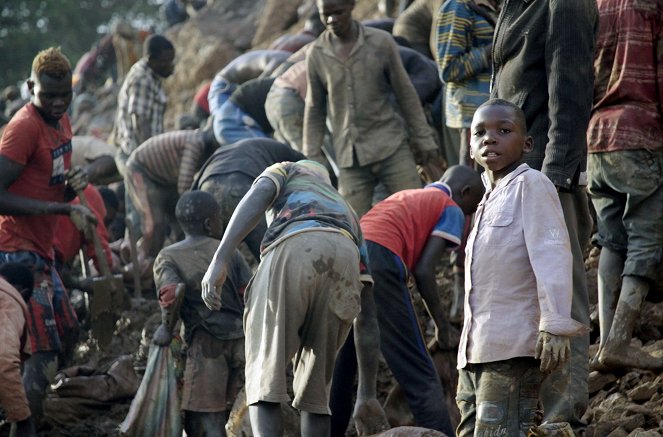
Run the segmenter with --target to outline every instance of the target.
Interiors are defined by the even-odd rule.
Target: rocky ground
[[[615,374],[592,373],[590,380],[590,406],[583,418],[589,424],[583,435],[590,437],[623,436],[639,437],[663,435],[663,373],[647,371],[631,371]],[[141,377],[144,370],[147,347],[151,334],[159,322],[159,311],[157,301],[151,298],[132,299],[132,307],[123,313],[110,346],[106,351],[100,351],[93,340],[88,339],[79,345],[75,359],[76,364],[86,364],[103,368],[111,361],[123,355],[131,355],[137,376]],[[68,423],[55,425],[40,435],[47,436],[117,436],[117,427],[128,412],[130,399],[104,404],[87,417],[81,417]],[[648,303],[644,307],[640,324],[636,331],[634,343],[645,345],[646,349],[663,356],[663,304]],[[409,412],[399,396],[395,383],[386,365],[382,361],[378,378],[378,394],[394,427],[412,425]],[[440,354],[436,353],[434,357],[437,363],[443,365],[442,373],[453,420],[457,422],[459,416],[453,400],[454,387],[456,382],[453,370],[455,365],[455,353]],[[444,259],[437,274],[443,302],[448,305],[451,299],[452,273]],[[592,298],[595,303],[596,254],[588,259],[588,276]],[[288,408],[288,421],[291,425],[289,435],[297,435],[295,424],[297,420],[296,413]],[[422,319],[426,320],[424,308],[419,295],[415,293],[413,299]],[[431,326],[423,322],[422,330],[430,341],[432,337]],[[415,435],[415,430],[402,430],[400,435]],[[245,423],[240,435],[251,435]],[[351,425],[347,431],[348,436],[356,435]],[[597,327],[594,323],[593,342],[597,334]],[[593,344],[590,354],[597,348]]]

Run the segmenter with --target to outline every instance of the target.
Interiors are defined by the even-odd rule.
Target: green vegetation
[[[0,87],[14,83],[28,77],[33,57],[38,51],[51,46],[60,46],[71,62],[73,67],[82,54],[90,50],[109,29],[109,24],[115,20],[126,19],[142,27],[153,26],[158,27],[159,21],[158,9],[163,0],[0,0]]]

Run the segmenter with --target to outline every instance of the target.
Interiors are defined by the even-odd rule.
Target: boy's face
[[[354,0],[318,0],[318,7],[321,21],[334,36],[341,38],[349,34],[352,29],[352,11],[354,7]]]
[[[41,74],[38,78],[31,78],[28,82],[29,88],[33,97],[32,102],[44,119],[48,122],[55,123],[65,114],[69,107],[72,100],[72,77],[71,73],[60,79],[49,76],[45,74]]]
[[[470,156],[486,170],[493,181],[497,181],[511,171],[520,163],[523,154],[532,150],[532,138],[526,135],[523,122],[519,120],[514,110],[506,106],[493,105],[480,108],[474,115],[471,128],[470,151]]]

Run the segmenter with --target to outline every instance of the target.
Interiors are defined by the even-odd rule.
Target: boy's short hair
[[[71,65],[68,59],[61,51],[59,47],[53,47],[40,51],[33,60],[31,74],[33,79],[38,79],[43,74],[56,79],[62,79],[71,73]]]
[[[522,108],[515,104],[507,100],[498,98],[493,98],[488,100],[482,104],[477,108],[477,111],[482,108],[486,107],[495,106],[499,106],[511,108],[514,112],[519,122],[523,128],[523,132],[526,133],[527,131],[527,127],[526,116]]]
[[[189,229],[196,224],[203,223],[205,219],[210,218],[220,213],[220,207],[213,195],[207,192],[199,190],[193,190],[185,193],[181,196],[176,205],[175,212],[176,219],[182,228]]]
[[[174,46],[165,36],[158,34],[151,35],[145,40],[143,50],[144,55],[150,58],[154,58],[158,56],[165,51],[170,50],[174,50]]]

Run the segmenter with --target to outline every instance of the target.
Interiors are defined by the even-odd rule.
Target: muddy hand
[[[201,283],[202,287],[202,291],[201,295],[204,302],[209,309],[213,310],[217,310],[221,309],[221,295],[222,287],[227,276],[227,264],[222,261],[217,261],[215,257],[206,272]]]
[[[357,401],[353,415],[356,430],[359,436],[373,435],[390,428],[385,412],[379,402],[375,399],[371,399],[364,401]]]
[[[567,361],[570,355],[570,342],[569,337],[554,335],[544,331],[540,331],[537,341],[535,353],[535,358],[541,359],[540,370],[544,373],[549,373],[555,370],[565,362]]]
[[[77,194],[82,191],[88,186],[88,179],[87,174],[84,169],[78,166],[76,166],[68,170],[65,174],[68,186],[72,188]]]
[[[85,232],[89,223],[96,225],[98,222],[96,216],[86,207],[77,203],[76,205],[70,205],[69,216],[72,221],[76,227],[80,231]]]
[[[419,165],[424,165],[433,160],[439,159],[440,153],[438,149],[432,149],[430,150],[418,151],[414,154],[415,162]]]

